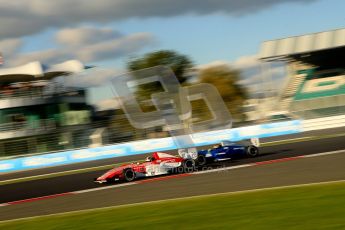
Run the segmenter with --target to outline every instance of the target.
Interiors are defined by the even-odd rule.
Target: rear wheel
[[[247,149],[247,155],[250,157],[256,157],[259,153],[259,151],[257,147],[253,146],[248,146]]]
[[[134,180],[136,176],[134,170],[131,168],[126,168],[128,169],[124,169],[123,173],[124,179],[125,181],[130,182]]]
[[[191,159],[188,159],[184,161],[183,164],[183,172],[186,173],[193,172],[195,169],[195,161]]]

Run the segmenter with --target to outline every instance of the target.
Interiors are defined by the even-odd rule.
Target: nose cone
[[[106,173],[96,178],[94,178],[94,182],[99,183],[105,183],[109,181],[114,177],[109,175],[109,174]]]
[[[99,176],[98,178],[94,178],[94,182],[97,183],[101,184],[107,182],[106,180],[102,180]]]
[[[117,176],[118,176],[119,172],[120,172],[122,171],[116,168],[114,169],[112,169],[108,171],[94,180],[94,181],[98,183],[102,183],[107,182],[107,181],[112,179]]]
[[[108,172],[102,175],[95,179],[99,181],[100,180],[105,180],[111,178],[110,172],[109,174]]]

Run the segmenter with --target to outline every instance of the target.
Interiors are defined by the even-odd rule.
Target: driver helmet
[[[145,160],[146,162],[150,162],[154,159],[153,158],[149,156],[149,158],[148,156]]]
[[[222,146],[219,144],[213,146],[214,149],[219,148]]]

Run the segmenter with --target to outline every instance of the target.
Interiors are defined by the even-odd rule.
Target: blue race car
[[[244,157],[255,157],[260,153],[258,148],[260,144],[258,138],[253,138],[249,141],[242,141],[238,142],[224,141],[214,146],[211,149],[198,151],[197,161],[199,166],[205,165],[209,163],[227,160]]]

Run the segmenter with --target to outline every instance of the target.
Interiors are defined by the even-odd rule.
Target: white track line
[[[325,152],[319,153],[307,155],[304,155],[304,158],[315,157],[329,155],[335,154],[343,152],[345,153],[345,150],[337,150],[339,151],[335,151]]]
[[[80,173],[87,172],[94,169],[107,168],[113,166],[115,166],[123,163],[119,163],[117,164],[113,164],[98,166],[86,168],[72,170],[57,172],[45,174],[31,176],[18,178],[11,179],[5,180],[0,181],[0,185],[1,183],[5,183],[25,180],[25,179],[29,180],[37,178],[41,178],[43,179],[50,176],[57,176],[62,175],[60,176],[69,175],[80,172]]]
[[[340,183],[344,183],[345,180],[337,180],[335,181],[315,182],[309,183],[290,185],[272,187],[253,189],[237,191],[211,194],[199,195],[185,197],[165,199],[153,201],[140,202],[136,203],[127,204],[112,206],[96,208],[65,212],[52,214],[21,218],[8,220],[0,221],[0,223],[5,223],[18,221],[25,220],[31,220],[39,218],[48,217],[58,217],[65,216],[71,214],[76,214],[92,212],[123,208],[128,207],[132,207],[149,204],[157,204],[167,202],[175,201],[190,200],[200,198],[204,198],[220,196],[225,195],[232,195],[250,193],[283,189],[306,187],[318,185],[323,185]]]
[[[136,182],[129,182],[131,183],[126,183],[120,184],[109,186],[102,187],[89,189],[82,190],[71,192],[74,194],[78,194],[90,192],[96,191],[109,189],[113,188],[129,186],[137,184]]]

